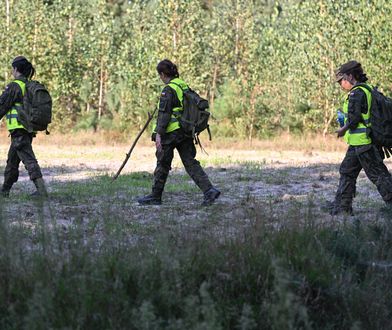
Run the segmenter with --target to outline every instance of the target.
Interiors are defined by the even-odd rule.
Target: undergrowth
[[[254,329],[385,329],[391,325],[392,277],[392,224],[379,221],[364,223],[350,221],[319,223],[312,202],[294,203],[277,215],[273,205],[250,198],[239,203],[244,209],[244,218],[226,222],[219,208],[208,212],[209,217],[199,226],[175,226],[163,215],[158,229],[144,233],[143,238],[136,241],[130,240],[127,226],[136,219],[124,219],[110,209],[88,222],[76,219],[66,230],[43,212],[40,220],[33,229],[20,222],[10,222],[4,215],[4,204],[1,205],[0,235],[0,329],[7,329]],[[146,180],[143,176],[135,176],[134,180]],[[46,208],[44,202],[35,207]]]

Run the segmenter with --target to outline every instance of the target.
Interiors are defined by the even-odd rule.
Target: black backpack
[[[190,88],[184,89],[179,85],[171,81],[170,84],[174,84],[179,87],[180,87],[183,92],[183,110],[181,116],[179,120],[181,128],[183,129],[185,133],[189,134],[198,141],[198,135],[207,128],[207,130],[211,141],[211,133],[209,127],[208,121],[210,116],[210,112],[208,111],[209,105],[208,101],[200,96],[200,95]]]
[[[359,86],[363,87],[370,91],[372,96],[372,101],[370,117],[370,136],[374,144],[378,146],[388,148],[388,149],[392,147],[392,99],[386,96],[382,93],[376,87],[372,89],[366,84],[359,84]],[[389,157],[389,150],[386,150],[387,157]]]
[[[26,81],[26,89],[25,93],[23,97],[23,106],[18,109],[18,121],[26,128],[28,132],[42,131],[46,131],[48,135],[47,127],[51,123],[52,113],[52,99],[49,93],[43,84],[37,81]]]

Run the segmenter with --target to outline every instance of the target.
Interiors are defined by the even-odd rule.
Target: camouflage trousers
[[[179,130],[166,134],[162,138],[162,152],[156,152],[157,164],[154,174],[154,180],[152,189],[152,193],[159,196],[162,194],[169,172],[171,169],[171,165],[174,155],[174,149],[177,149],[178,152],[186,171],[203,193],[212,187],[212,185],[207,175],[204,171],[199,162],[195,159],[196,153],[196,148],[194,144],[193,139],[184,135],[181,130]]]
[[[392,180],[391,175],[384,163],[380,151],[373,145],[367,145],[365,146],[350,146],[340,167],[340,179],[338,188],[336,194],[334,204],[335,208],[343,210],[350,210],[352,206],[352,202],[356,192],[356,179],[363,168],[370,181],[375,184],[381,196],[385,202],[392,202]]]
[[[17,130],[20,132],[14,132],[11,136],[11,144],[9,149],[6,167],[4,173],[4,181],[2,191],[9,191],[14,183],[17,182],[19,175],[19,165],[22,160],[31,180],[34,180],[42,177],[42,173],[32,148],[32,143],[33,135],[21,130]]]

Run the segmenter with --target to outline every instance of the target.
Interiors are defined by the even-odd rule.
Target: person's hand
[[[162,149],[161,138],[160,134],[157,133],[155,139],[155,141],[157,152],[160,152],[158,153],[162,152]]]
[[[341,128],[336,131],[337,135],[337,137],[343,137],[345,134],[347,130],[347,128],[345,127],[343,127]]]

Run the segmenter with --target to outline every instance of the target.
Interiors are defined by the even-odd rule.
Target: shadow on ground
[[[274,167],[255,162],[232,166],[207,167],[206,170],[212,181],[223,193],[214,206],[206,208],[200,206],[204,197],[183,169],[175,170],[170,173],[163,199],[163,206],[139,206],[136,201],[137,197],[151,192],[152,174],[148,172],[138,172],[122,175],[114,182],[106,170],[93,171],[89,168],[62,167],[49,167],[44,169],[51,197],[42,203],[38,203],[28,195],[34,190],[32,183],[26,178],[15,185],[10,197],[2,207],[2,216],[12,221],[32,226],[43,218],[51,220],[53,224],[60,224],[66,227],[71,226],[76,222],[85,222],[114,220],[135,225],[153,225],[163,223],[178,225],[199,225],[206,221],[228,223],[232,220],[242,219],[246,222],[258,211],[262,216],[266,211],[277,223],[289,213],[297,212],[299,219],[306,217],[304,212],[313,212],[321,222],[333,220],[331,216],[321,210],[326,200],[332,200],[338,183],[338,165],[328,164],[305,166],[286,166]],[[358,181],[357,197],[354,206],[357,212],[357,219],[368,221],[380,218],[378,210],[383,204],[374,187],[362,173]],[[68,175],[67,180],[56,179],[62,172]]]

